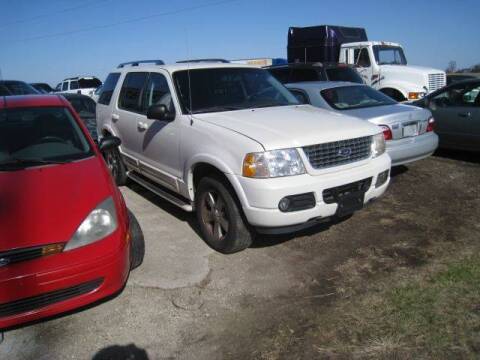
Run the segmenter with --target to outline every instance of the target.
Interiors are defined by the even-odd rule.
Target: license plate
[[[356,192],[358,193],[353,193],[345,195],[339,197],[337,203],[338,205],[336,213],[337,216],[343,216],[351,214],[356,211],[362,209],[364,204],[364,193],[360,193]]]
[[[411,124],[413,125],[408,125],[403,127],[403,137],[409,137],[418,135],[418,129],[417,124]]]

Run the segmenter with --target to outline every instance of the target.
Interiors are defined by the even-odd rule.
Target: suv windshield
[[[365,83],[361,77],[357,72],[357,71],[347,66],[343,67],[326,68],[326,71],[329,81],[344,81],[357,83],[361,84]]]
[[[78,87],[81,89],[92,88],[96,88],[103,84],[102,83],[100,80],[95,78],[91,79],[80,78],[78,81]]]
[[[402,48],[397,46],[378,45],[374,45],[373,48],[375,59],[378,65],[406,65],[407,61]]]
[[[93,155],[92,148],[69,110],[63,107],[43,107],[39,108],[20,108],[0,110],[0,171],[6,171],[47,164],[68,162],[85,158]]]
[[[174,81],[184,113],[200,113],[228,111],[252,108],[293,105],[299,104],[295,97],[269,73],[263,69],[245,68],[210,68],[178,71],[174,75]]]
[[[0,81],[0,94],[5,96],[10,95],[24,95],[39,94],[39,91],[38,91],[30,85],[26,83],[19,81]]]
[[[373,89],[368,86],[345,86],[343,87],[338,87],[322,90],[320,93],[324,100],[333,108],[339,110],[347,110],[359,108],[363,108],[386,105],[391,105],[396,103],[395,101],[382,93]]]

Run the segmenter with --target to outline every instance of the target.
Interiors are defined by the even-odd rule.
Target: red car
[[[131,269],[141,264],[144,253],[143,236],[137,221],[127,209],[123,197],[116,186],[102,157],[102,153],[119,145],[121,140],[113,137],[105,138],[97,145],[90,137],[86,128],[72,107],[63,97],[54,95],[36,96],[23,96],[0,97],[0,331],[79,308],[118,293],[123,289]]]

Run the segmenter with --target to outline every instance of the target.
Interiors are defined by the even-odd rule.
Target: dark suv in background
[[[265,67],[274,77],[282,83],[293,83],[311,81],[345,81],[364,84],[364,81],[353,67],[344,64],[332,63],[293,63],[282,65],[277,65]]]

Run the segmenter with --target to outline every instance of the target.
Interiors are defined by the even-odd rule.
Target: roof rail
[[[138,60],[140,61],[135,61],[127,62],[119,64],[117,68],[122,68],[126,66],[127,65],[135,66],[139,66],[139,64],[148,63],[152,63],[156,65],[164,65],[165,63],[161,60]]]
[[[207,58],[203,59],[196,59],[182,60],[175,62],[178,63],[200,63],[204,62],[219,63],[230,63],[230,61],[224,59],[216,58]]]

